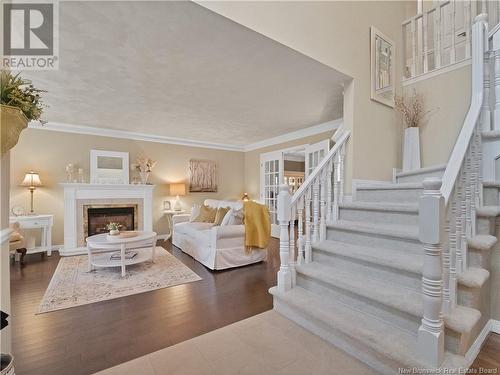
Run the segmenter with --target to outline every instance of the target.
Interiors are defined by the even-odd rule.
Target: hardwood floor
[[[168,243],[160,243],[204,279],[196,282],[88,305],[38,315],[34,313],[50,281],[59,259],[57,254],[42,260],[39,255],[26,256],[26,265],[20,268],[19,262],[11,266],[12,319],[13,350],[17,375],[35,374],[40,375],[70,375],[89,374],[175,344],[268,310],[272,308],[272,298],[267,289],[276,284],[276,274],[279,267],[278,241],[273,239],[268,260],[262,263],[225,271],[212,272]]]
[[[198,282],[162,289],[117,299],[38,315],[34,313],[46,289],[59,260],[57,255],[41,260],[39,255],[26,256],[26,265],[22,268],[18,263],[11,266],[13,348],[17,375],[68,375],[89,374],[175,344],[265,311],[272,308],[272,299],[267,290],[276,283],[276,273],[279,267],[278,240],[272,240],[268,262],[226,271],[212,272],[168,243],[161,244],[204,279]],[[490,334],[472,368],[496,369],[500,369],[500,335]]]
[[[475,373],[496,374],[500,372],[500,334],[490,333],[479,354],[476,359],[471,368],[477,370],[477,372],[470,372]],[[484,369],[493,370],[494,372],[483,371]]]

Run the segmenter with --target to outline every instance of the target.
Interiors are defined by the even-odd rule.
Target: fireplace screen
[[[135,230],[134,225],[135,221],[134,214],[134,207],[106,207],[102,208],[88,208],[87,215],[88,213],[88,236],[108,232],[105,226],[111,222],[116,222],[122,225],[121,230]]]

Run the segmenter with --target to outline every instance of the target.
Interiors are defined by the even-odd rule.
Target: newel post
[[[286,292],[292,288],[292,276],[290,267],[289,250],[290,243],[289,240],[289,225],[291,218],[291,197],[288,185],[282,184],[279,188],[279,192],[277,202],[277,217],[280,228],[280,267],[277,278],[278,290],[282,292]]]
[[[444,198],[440,192],[441,180],[435,179],[425,179],[423,184],[424,188],[424,195],[420,198],[419,207],[419,237],[424,249],[424,264],[422,282],[423,304],[423,315],[420,327],[418,331],[418,349],[423,359],[433,366],[437,367],[442,363],[444,352],[444,332],[442,312],[442,256],[444,235],[445,209]]]

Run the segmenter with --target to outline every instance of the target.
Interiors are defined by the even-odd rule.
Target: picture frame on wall
[[[215,161],[205,160],[199,160],[191,159],[189,162],[189,192],[217,192],[217,167]]]
[[[370,39],[371,85],[371,99],[393,108],[394,106],[394,98],[395,74],[394,70],[395,64],[395,42],[373,26],[370,26]]]
[[[171,202],[167,200],[166,199],[163,203],[164,207],[162,208],[166,211],[168,211],[172,209],[171,206]]]
[[[98,150],[90,150],[90,171],[91,183],[98,184],[129,184],[129,152],[122,152]]]

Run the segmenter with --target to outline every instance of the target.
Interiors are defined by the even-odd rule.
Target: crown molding
[[[36,129],[69,133],[91,135],[132,140],[170,144],[186,146],[242,152],[246,152],[307,137],[336,129],[342,124],[342,119],[338,119],[278,136],[244,146],[192,140],[188,139],[156,135],[120,130],[93,127],[63,123],[53,122],[48,122],[42,125],[38,122],[33,121],[29,123],[29,128]]]
[[[342,118],[330,121],[317,125],[309,127],[275,137],[271,138],[244,146],[244,151],[247,152],[267,147],[292,141],[334,130],[340,127],[343,122]]]
[[[171,137],[119,130],[93,127],[53,122],[48,122],[42,125],[38,122],[30,122],[29,126],[30,128],[53,131],[100,136],[125,139],[159,143],[179,145],[204,148],[244,152],[244,147],[243,146],[192,140],[181,138]]]

